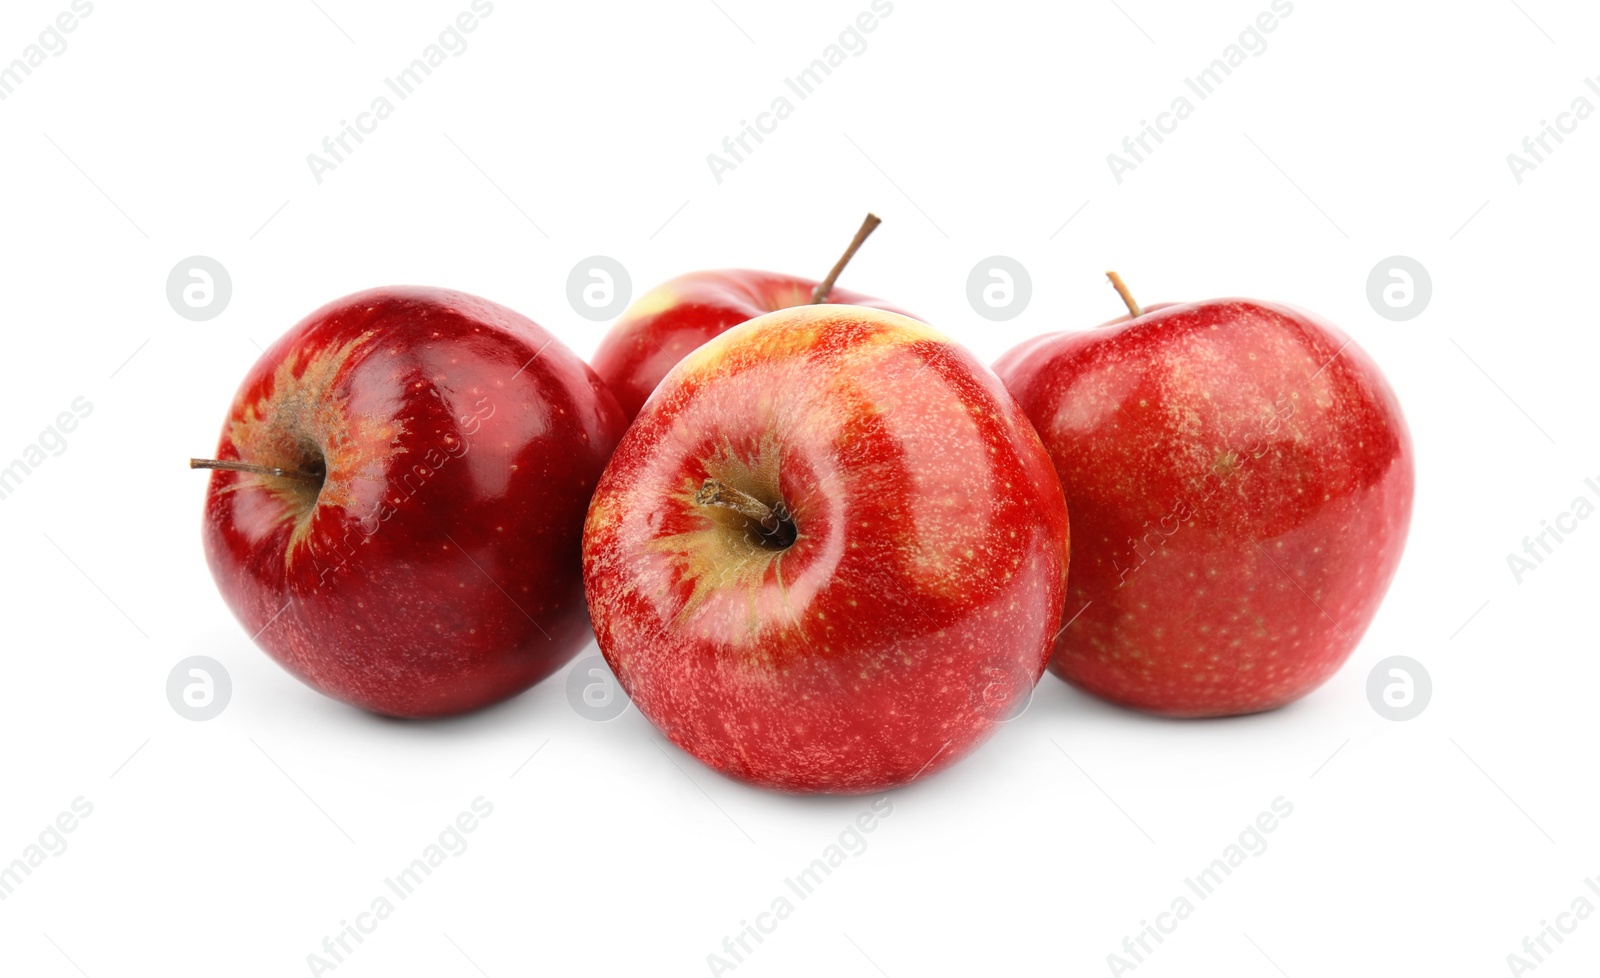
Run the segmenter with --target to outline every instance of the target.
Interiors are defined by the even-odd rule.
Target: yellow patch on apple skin
[[[796,306],[769,313],[714,338],[685,357],[674,371],[682,378],[699,380],[717,372],[727,363],[726,348],[737,338],[738,360],[746,363],[812,354],[819,349],[830,349],[829,344],[817,342],[819,336],[841,323],[854,323],[868,328],[850,335],[842,344],[831,347],[839,356],[841,370],[851,362],[872,358],[882,347],[901,346],[919,342],[949,343],[950,339],[923,323],[899,314],[863,307],[822,304]]]
[[[813,294],[813,290],[798,284],[774,295],[763,305],[771,311],[811,304]]]
[[[613,494],[597,492],[591,501],[591,505],[585,520],[585,537],[597,536],[603,531],[615,527],[620,521],[619,507]]]
[[[257,400],[237,405],[228,427],[228,437],[240,459],[257,464],[298,469],[321,462],[325,475],[320,489],[301,481],[240,472],[230,490],[249,488],[268,492],[282,504],[279,521],[293,525],[285,560],[292,565],[296,553],[309,538],[312,513],[320,506],[337,506],[351,511],[359,508],[354,489],[361,480],[381,480],[389,458],[407,451],[400,442],[405,429],[399,418],[349,414],[349,396],[335,392],[335,382],[357,352],[375,335],[371,330],[335,348],[287,357],[276,366],[270,386]]]
[[[656,315],[676,306],[680,300],[678,292],[669,282],[652,289],[633,302],[623,314],[620,321],[625,323]]]

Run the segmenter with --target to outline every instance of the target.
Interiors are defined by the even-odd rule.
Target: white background
[[[736,975],[1110,974],[1107,958],[1280,795],[1294,814],[1136,970],[1143,976],[1501,975],[1526,936],[1568,909],[1600,867],[1594,770],[1598,519],[1588,521],[1518,585],[1505,560],[1596,481],[1593,287],[1600,120],[1588,119],[1518,185],[1505,157],[1581,94],[1600,61],[1593,5],[1537,0],[1418,3],[1300,1],[1253,56],[1119,186],[1105,160],[1265,9],[1268,1],[930,4],[901,0],[848,61],[719,185],[705,160],[867,7],[867,0],[526,5],[502,0],[454,56],[319,185],[305,161],[469,2],[97,3],[68,41],[0,104],[0,261],[5,331],[0,464],[20,454],[79,395],[94,412],[0,507],[5,575],[0,683],[0,863],[11,861],[80,795],[94,810],[0,906],[0,972],[17,975],[293,975],[478,795],[494,805],[463,853],[440,868],[336,969],[343,976],[694,975],[871,801],[777,796],[724,780],[665,743],[637,712],[595,723],[568,706],[563,672],[506,705],[444,723],[371,718],[306,689],[254,648],[216,595],[198,545],[204,479],[184,459],[210,451],[235,385],[266,343],[323,302],[367,286],[418,282],[477,292],[528,314],[587,357],[603,332],[567,304],[568,271],[594,253],[625,263],[635,291],[690,269],[744,265],[821,276],[869,208],[886,219],[842,281],[915,311],[990,360],[1026,335],[1099,323],[1121,308],[1101,272],[1117,267],[1145,302],[1241,295],[1293,302],[1340,324],[1382,365],[1405,407],[1417,447],[1417,504],[1408,548],[1384,607],[1350,663],[1322,689],[1276,714],[1216,722],[1161,721],[1101,705],[1046,675],[1029,710],[950,772],[890,795],[894,814],[737,968]],[[213,256],[232,272],[232,303],[209,323],[180,319],[164,297],[168,271],[188,255]],[[214,656],[233,676],[233,702],[211,722],[185,720],[166,701],[166,674],[188,655]],[[1397,653],[1421,660],[1434,679],[1431,705],[1408,723],[1379,717],[1364,692],[1373,665]],[[1009,323],[980,319],[965,300],[968,271],[998,253],[1032,271],[1032,304]],[[1397,253],[1431,270],[1433,301],[1408,323],[1380,319],[1365,297],[1368,272]],[[0,64],[21,54],[68,0],[9,0],[0,11]],[[1580,922],[1536,974],[1587,975],[1600,966],[1600,915]]]

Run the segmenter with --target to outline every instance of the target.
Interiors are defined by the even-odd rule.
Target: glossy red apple
[[[611,327],[590,360],[596,372],[608,384],[630,419],[636,416],[641,406],[674,365],[691,351],[730,328],[771,311],[822,301],[863,306],[904,313],[880,300],[832,286],[835,279],[862,242],[880,222],[871,214],[847,250],[824,281],[770,272],[732,269],[688,273],[661,284],[634,302]]]
[[[980,744],[1030,692],[1046,665],[1063,606],[1069,528],[1058,482],[1036,434],[996,377],[963,349],[914,319],[855,306],[811,304],[764,315],[709,341],[674,368],[627,432],[596,490],[584,532],[585,584],[599,646],[634,704],[675,743],[717,771],[757,785],[799,792],[866,792],[899,785],[942,769]]]
[[[1125,293],[1134,315],[1093,330],[1053,334],[1026,341],[1000,358],[994,368],[1031,418],[1060,473],[1073,523],[1072,579],[1051,670],[1079,687],[1115,703],[1171,716],[1221,716],[1269,710],[1301,697],[1328,679],[1349,656],[1371,621],[1397,567],[1409,527],[1414,483],[1411,441],[1395,395],[1373,361],[1337,329],[1307,313],[1272,303],[1236,298],[1139,310]]]
[[[556,670],[587,640],[587,621],[581,587],[580,534],[589,496],[625,425],[621,410],[593,372],[541,327],[507,308],[466,294],[439,289],[403,287],[367,290],[330,303],[304,319],[266,351],[244,379],[224,425],[215,461],[195,460],[196,467],[214,468],[206,497],[203,541],[212,572],[227,604],[254,640],[290,672],[323,693],[380,714],[435,718],[468,711],[514,695]]]

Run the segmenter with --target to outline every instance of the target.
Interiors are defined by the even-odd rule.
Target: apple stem
[[[788,519],[786,509],[781,502],[775,509],[748,494],[728,486],[715,479],[707,479],[695,494],[694,501],[697,505],[716,506],[731,509],[743,516],[759,530],[764,544],[775,549],[784,549],[793,543],[796,535],[794,524]]]
[[[747,518],[765,524],[775,520],[775,513],[771,508],[754,497],[737,489],[728,486],[715,479],[707,479],[694,496],[695,503],[701,505],[714,505],[735,510]]]
[[[1132,317],[1137,318],[1143,315],[1143,309],[1134,298],[1131,292],[1118,273],[1113,270],[1106,273],[1108,279],[1116,290],[1126,305]]]
[[[287,478],[312,483],[320,483],[321,477],[313,473],[254,464],[245,462],[190,458],[190,469],[209,469],[244,472],[253,474]]]
[[[869,212],[847,248],[826,276],[813,291],[812,304],[826,303],[836,280],[850,260],[866,239],[881,223],[881,219]]]

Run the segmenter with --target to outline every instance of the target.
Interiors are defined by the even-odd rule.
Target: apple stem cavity
[[[811,305],[826,303],[837,278],[867,238],[881,223],[881,219],[869,212],[847,248],[823,280],[814,288]]]
[[[1105,274],[1126,305],[1132,318],[1137,318],[1143,315],[1143,309],[1133,297],[1130,290],[1116,271],[1109,271]]]
[[[757,542],[765,548],[783,550],[793,544],[797,536],[797,529],[781,501],[775,509],[746,493],[714,479],[707,479],[695,494],[694,501],[697,505],[722,507],[740,513],[757,532]]]
[[[190,469],[210,469],[242,472],[260,475],[284,478],[320,485],[324,478],[321,474],[261,465],[238,461],[190,458]]]

